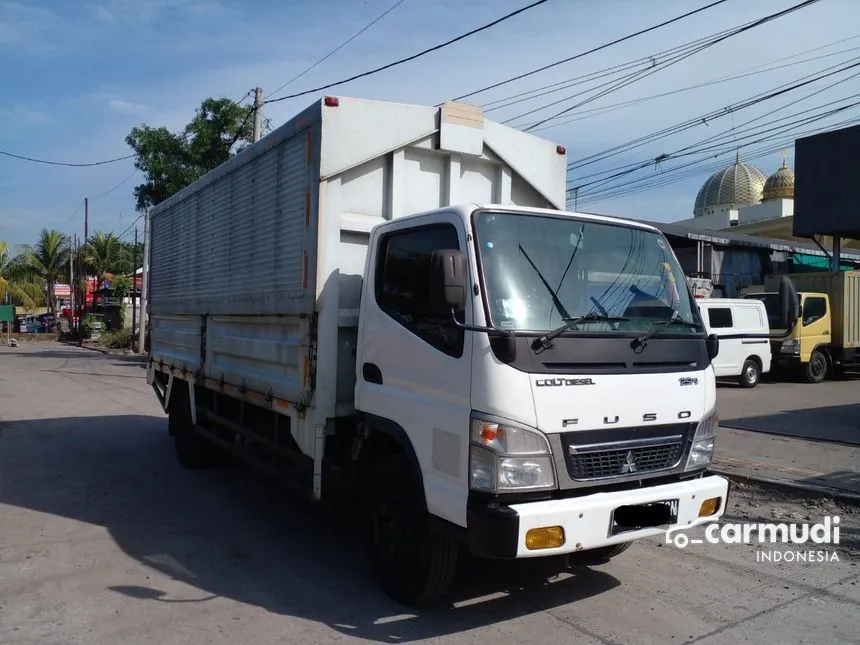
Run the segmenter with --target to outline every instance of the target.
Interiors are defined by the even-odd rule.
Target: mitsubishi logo
[[[632,451],[628,451],[624,464],[622,464],[620,472],[621,474],[632,473],[636,471],[637,469],[636,465]]]

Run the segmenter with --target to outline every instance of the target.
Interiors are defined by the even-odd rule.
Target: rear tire
[[[174,439],[174,445],[177,458],[181,466],[190,470],[198,470],[212,468],[218,466],[222,462],[219,447],[198,434],[193,428],[188,390],[188,385],[184,382],[175,383],[171,396],[168,415],[168,420],[170,432]]]
[[[761,370],[757,362],[752,359],[747,359],[744,363],[741,374],[739,377],[739,383],[742,388],[754,388],[758,383],[761,377]]]
[[[434,601],[446,592],[455,574],[459,545],[453,537],[440,534],[431,524],[429,514],[425,509],[421,487],[413,475],[406,459],[400,455],[386,455],[377,460],[372,469],[367,503],[369,522],[369,553],[371,565],[383,591],[396,601],[412,606],[425,604]]]
[[[824,353],[819,350],[814,350],[809,361],[804,367],[804,376],[806,381],[813,384],[822,382],[826,376],[828,368],[828,362]]]

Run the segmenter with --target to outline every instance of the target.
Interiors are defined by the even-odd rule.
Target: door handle
[[[365,381],[377,384],[383,384],[383,377],[380,369],[376,364],[365,362],[362,366],[362,374]]]

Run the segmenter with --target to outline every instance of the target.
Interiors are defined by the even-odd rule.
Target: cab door
[[[812,352],[821,345],[829,345],[832,340],[832,319],[830,311],[829,300],[825,294],[804,294],[801,309],[801,342],[800,353],[802,362],[806,363],[811,360]]]

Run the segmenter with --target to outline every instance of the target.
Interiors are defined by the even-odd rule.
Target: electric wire
[[[696,143],[681,148],[672,153],[664,153],[653,158],[600,171],[577,177],[576,181],[580,182],[585,179],[602,176],[608,173],[615,173],[615,176],[623,176],[633,171],[673,158],[695,146],[710,142],[720,137],[731,136],[735,141],[739,130],[764,118],[771,117],[780,111],[809,99],[850,80],[857,77],[860,71],[847,77],[834,82],[820,89],[815,90],[802,97],[791,101],[770,111],[743,123],[736,127],[734,125],[729,129],[708,137]],[[603,181],[601,179],[580,184],[574,188],[579,189]],[[853,97],[844,97],[823,105],[830,105]],[[860,66],[859,62],[851,67]],[[574,181],[569,178],[568,183]],[[777,122],[781,119],[772,122]]]
[[[381,14],[367,24],[361,29],[334,49],[298,74],[293,77],[275,90],[267,94],[265,98],[271,97],[297,80],[329,58],[384,18],[402,4],[406,0],[398,0],[394,4]]]
[[[696,45],[732,30],[727,29],[669,49],[600,70],[569,79],[552,83],[511,95],[482,104],[482,109],[486,112],[490,112],[563,90],[573,86],[580,85],[589,80],[640,65],[653,64],[653,60],[673,53],[686,47]],[[858,34],[799,52],[748,68],[737,73],[750,72],[844,43],[853,40],[860,38]],[[643,97],[643,98],[584,111],[585,112],[594,112],[621,105],[626,105],[639,100],[647,100],[653,97]],[[855,50],[856,47],[806,60],[809,61]],[[709,83],[736,78],[738,76],[729,76],[715,79]],[[658,98],[664,94],[659,94],[652,98]],[[801,64],[801,60],[791,64]],[[699,86],[690,86],[694,88]]]
[[[769,14],[753,22],[734,29],[729,33],[716,38],[709,42],[682,56],[669,64],[673,64],[716,45],[726,40],[813,5],[822,0],[805,0],[784,10]],[[533,124],[524,130],[528,132],[539,126],[543,125],[560,117],[587,103],[635,82],[638,78],[633,78],[626,82],[619,83],[592,97],[563,109]],[[647,76],[658,71],[656,67],[642,76]],[[562,101],[557,101],[556,104]]]
[[[733,104],[687,120],[626,142],[586,156],[568,163],[568,169],[572,170],[590,165],[644,145],[667,138],[703,124],[707,124],[718,118],[759,104],[828,77],[855,67],[860,63],[854,63],[840,69],[825,73],[821,71],[801,77],[794,82],[781,85]],[[835,65],[824,69],[831,70],[839,65]]]
[[[424,56],[428,54],[442,49],[495,26],[527,11],[546,3],[549,0],[537,0],[530,4],[507,14],[493,21],[458,36],[409,56],[335,82],[328,83],[311,89],[277,98],[264,101],[264,104],[274,103],[318,92],[362,78],[366,77],[403,64]],[[727,0],[717,0],[722,3]]]
[[[725,76],[677,89],[581,111],[578,115],[559,120],[555,125],[561,125],[589,119],[632,106],[639,105],[646,102],[719,84],[750,77],[796,66],[842,54],[860,50],[860,46],[780,65],[769,67],[758,66],[744,70],[734,75]],[[548,128],[534,128],[535,133]],[[775,60],[770,64],[786,60],[784,58]]]
[[[554,62],[532,70],[459,96],[450,100],[459,101],[531,76],[547,70],[584,57],[642,35],[680,21],[726,2],[728,0],[716,0],[707,5],[616,39],[572,56]]]
[[[725,167],[725,162],[715,160],[733,153],[737,153],[738,149],[735,145],[726,145],[723,150],[712,153],[700,159],[686,162],[661,171],[658,176],[640,177],[615,186],[608,186],[581,196],[576,189],[572,190],[568,201],[575,201],[584,205],[617,198],[668,185],[695,176],[716,171]],[[771,142],[743,154],[743,158],[749,161],[768,156],[780,150],[792,146],[796,139],[818,133],[852,125],[860,122],[860,115],[846,120],[792,133],[790,138],[781,137],[775,145],[773,141],[778,139],[773,135],[761,138],[758,143]],[[860,101],[839,109],[833,110],[814,120],[822,120],[837,113],[860,105]],[[746,145],[751,145],[758,142],[750,142]]]

